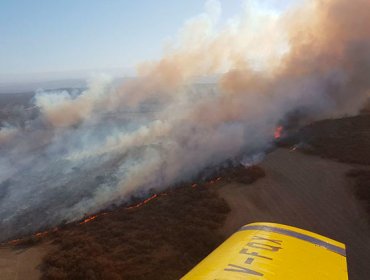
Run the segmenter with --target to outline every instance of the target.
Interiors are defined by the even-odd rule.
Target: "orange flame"
[[[57,227],[49,231],[39,232],[35,233],[30,237],[41,238],[42,238],[53,232],[55,232],[59,230]],[[27,240],[27,238],[19,238],[21,239],[17,239],[9,241],[6,243],[1,243],[4,244],[8,244],[14,246],[18,245]]]
[[[16,240],[12,240],[7,243],[14,246],[17,245],[22,242],[22,239],[14,239]]]
[[[95,215],[87,218],[83,221],[79,223],[80,225],[88,223],[94,220],[99,216]]]
[[[155,194],[154,195],[145,200],[144,201],[132,206],[128,207],[126,207],[127,210],[132,209],[138,208],[144,205],[145,204],[146,204],[152,200],[157,198],[158,196],[159,195]]]
[[[161,193],[159,194],[155,194],[141,202],[132,206],[124,208],[127,210],[134,209],[135,209],[140,207],[159,197],[160,196],[166,196],[169,194],[167,193]],[[94,220],[100,216],[106,215],[109,213],[101,213],[88,217],[78,224],[82,225],[90,222]],[[50,233],[58,231],[59,230],[57,227],[49,231],[39,232],[32,235],[34,237],[41,238],[46,236]],[[7,244],[13,245],[17,245],[24,241],[26,239],[16,239],[14,240],[8,241]],[[213,184],[223,179],[220,177],[217,178],[212,180],[207,183],[212,184]],[[195,183],[190,186],[195,189],[199,185]]]
[[[280,139],[282,135],[283,129],[283,127],[282,126],[278,126],[275,131],[274,134],[274,138],[276,139]]]
[[[47,231],[43,232],[39,232],[33,235],[36,237],[40,237],[40,238],[45,236],[50,232]]]

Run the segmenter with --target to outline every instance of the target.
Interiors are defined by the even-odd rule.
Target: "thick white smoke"
[[[356,113],[368,95],[370,87],[370,2],[363,0],[314,0],[281,14],[258,9],[255,1],[249,1],[242,14],[229,20],[223,26],[220,21],[222,9],[219,1],[206,1],[206,12],[186,22],[174,43],[167,47],[165,54],[159,61],[141,63],[138,68],[138,77],[127,81],[117,88],[105,77],[94,80],[83,94],[55,93],[37,93],[34,103],[40,108],[40,117],[16,131],[3,128],[0,132],[1,150],[0,171],[0,219],[1,239],[80,218],[84,215],[123,201],[132,195],[144,194],[151,189],[161,189],[195,177],[205,168],[219,165],[227,160],[260,154],[271,144],[275,128],[291,112],[302,110],[312,119]],[[213,79],[213,84],[198,82],[207,79]]]

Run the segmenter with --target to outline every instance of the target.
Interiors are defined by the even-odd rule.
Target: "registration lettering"
[[[271,252],[275,253],[282,249],[283,249],[282,244],[282,240],[271,239],[259,236],[253,236],[250,242],[249,242],[240,250],[239,254],[245,256],[244,266],[233,264],[229,264],[223,271],[234,273],[240,273],[252,275],[260,277],[264,276],[264,274],[258,271],[253,268],[253,264],[256,259],[265,259],[273,262],[273,258],[266,256],[266,252]]]

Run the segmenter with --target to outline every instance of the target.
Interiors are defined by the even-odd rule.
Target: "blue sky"
[[[72,71],[90,69],[130,68],[141,60],[160,58],[164,41],[174,35],[186,20],[203,12],[204,1],[200,0],[173,1],[166,0],[23,0],[0,0],[0,75],[36,73],[60,71]],[[241,0],[221,0],[223,8],[223,18],[227,18],[235,14],[240,10]],[[264,0],[264,6],[272,9],[281,10],[290,2],[295,0]]]

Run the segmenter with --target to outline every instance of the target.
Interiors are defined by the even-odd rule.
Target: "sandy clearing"
[[[40,278],[41,274],[38,268],[42,261],[42,257],[46,254],[48,247],[47,245],[38,245],[30,248],[20,249],[5,248],[7,247],[0,248],[0,280],[35,280]]]
[[[360,279],[369,279],[370,271],[370,229],[366,222],[365,213],[351,192],[351,181],[344,175],[353,166],[314,156],[305,155],[298,152],[292,152],[286,149],[279,149],[268,155],[262,165],[268,176],[249,186],[235,183],[221,186],[219,192],[228,202],[232,210],[228,217],[223,230],[226,235],[230,235],[243,225],[254,222],[275,222],[300,227],[332,238],[347,244],[347,253],[351,280]]]

